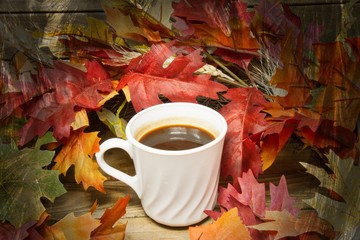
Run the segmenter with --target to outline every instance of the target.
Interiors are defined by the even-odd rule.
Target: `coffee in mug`
[[[210,210],[215,207],[219,181],[221,157],[227,126],[226,120],[216,111],[208,107],[193,103],[165,103],[142,110],[131,118],[126,127],[127,140],[112,138],[105,141],[100,145],[100,151],[95,155],[100,167],[109,175],[127,184],[136,192],[147,215],[158,223],[170,226],[188,226],[199,222],[206,218],[205,210]],[[104,159],[104,153],[111,148],[120,148],[125,150],[133,160],[135,169],[135,175],[131,176],[107,164]]]

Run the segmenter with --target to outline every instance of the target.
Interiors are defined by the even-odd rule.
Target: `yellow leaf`
[[[85,109],[81,109],[80,111],[75,112],[75,118],[74,122],[71,123],[71,126],[73,130],[76,130],[84,127],[89,126],[89,121],[86,110]]]
[[[56,155],[55,162],[54,170],[59,170],[59,172],[65,175],[71,165],[75,165],[75,179],[78,183],[82,182],[85,190],[90,186],[92,186],[98,190],[98,191],[105,192],[103,185],[103,183],[106,179],[99,170],[99,166],[93,158],[94,154],[99,150],[99,146],[100,138],[97,137],[98,132],[85,133],[82,128],[78,130],[73,131],[70,137],[66,141],[63,146],[60,152]]]
[[[209,225],[203,226],[190,227],[189,229],[190,239],[193,240],[251,240],[250,234],[248,230],[238,215],[238,211],[237,208],[233,208],[225,213],[218,219],[214,222]]]
[[[58,222],[51,226],[46,228],[46,231],[43,231],[43,237],[48,240],[49,239],[60,240],[77,239],[81,240],[90,239],[91,232],[99,226],[100,226],[100,220],[94,219],[90,213],[85,214],[79,217],[74,217],[74,213],[70,213]]]

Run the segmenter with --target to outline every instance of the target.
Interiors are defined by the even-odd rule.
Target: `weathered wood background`
[[[126,214],[122,221],[128,221],[126,239],[188,239],[188,233],[187,228],[170,228],[157,224],[147,217],[141,207],[140,201],[132,189],[120,182],[110,178],[105,184],[106,195],[91,189],[84,191],[82,185],[77,185],[70,172],[67,177],[60,177],[69,192],[56,199],[55,203],[45,202],[49,213],[54,221],[59,220],[69,213],[82,214],[88,211],[94,202],[98,200],[99,207],[95,213],[97,217],[101,216],[104,210],[112,206],[116,201],[118,197],[130,194],[131,200],[128,206]],[[5,58],[11,57],[12,52],[7,50],[7,45],[3,38],[3,33],[7,30],[4,23],[11,27],[16,41],[27,42],[29,36],[20,33],[16,36],[16,28],[24,28],[30,33],[35,28],[46,29],[57,28],[65,23],[86,22],[86,18],[90,16],[96,18],[105,19],[100,0],[0,0],[0,41],[2,45],[0,55]],[[301,146],[295,143],[289,143],[274,165],[261,176],[259,180],[277,184],[281,175],[286,174],[290,195],[306,198],[310,198],[314,189],[319,184],[317,180],[305,173],[304,169],[300,166],[299,161],[311,162],[315,160],[314,153],[308,150],[301,150]],[[287,3],[295,14],[299,16],[305,26],[313,22],[325,25],[325,39],[334,40],[340,31],[340,24],[348,16],[344,16],[344,1],[334,0],[284,0],[283,3]],[[134,174],[132,162],[124,152],[117,150],[109,153],[108,158],[111,164],[124,170],[130,174]],[[360,36],[360,30],[359,19],[356,19],[349,33],[349,37]],[[360,0],[353,7],[353,14],[360,14]],[[158,5],[163,4],[170,6],[168,0],[158,1]],[[248,0],[253,5],[257,0]],[[303,205],[302,201],[297,203],[299,207]],[[158,14],[157,10],[153,10],[154,15]]]

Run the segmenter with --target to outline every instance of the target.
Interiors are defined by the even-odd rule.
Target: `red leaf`
[[[163,95],[173,102],[183,101],[188,102],[196,102],[196,97],[201,96],[218,99],[217,93],[228,90],[224,85],[211,81],[209,75],[194,75],[193,73],[204,65],[199,49],[185,56],[177,56],[167,67],[163,67],[166,60],[181,49],[176,48],[174,53],[170,48],[172,44],[163,44],[153,45],[149,53],[132,60],[127,70],[128,73],[121,78],[118,88],[128,85],[133,105],[136,111],[139,111],[150,106],[162,103],[159,98],[159,94]]]
[[[253,13],[247,12],[247,5],[239,1],[222,1],[208,0],[206,1],[181,1],[178,3],[173,3],[174,12],[173,17],[176,21],[174,25],[181,33],[181,37],[192,44],[203,44],[207,46],[213,46],[236,50],[237,51],[245,50],[249,52],[255,52],[259,47],[256,39],[252,37],[249,25],[252,19]]]
[[[244,172],[242,177],[237,178],[239,189],[236,189],[232,184],[228,184],[227,188],[220,188],[219,193],[218,200],[222,213],[219,213],[215,211],[206,211],[207,214],[215,219],[219,217],[225,212],[235,207],[238,208],[239,215],[246,226],[256,225],[260,223],[261,219],[265,217],[266,209],[266,197],[265,184],[258,182],[251,170]],[[280,180],[280,181],[278,186],[270,185],[270,194],[271,196],[269,209],[272,209],[278,211],[286,210],[297,215],[298,211],[294,206],[295,200],[289,196],[284,175]],[[249,229],[252,239],[265,239],[265,234],[253,229]]]
[[[268,123],[265,119],[265,114],[260,112],[263,108],[266,102],[261,92],[254,88],[239,88],[235,89],[231,89],[224,95],[226,98],[231,99],[231,102],[222,108],[219,112],[226,118],[228,125],[228,131],[226,136],[223,154],[221,173],[224,178],[230,175],[235,180],[243,174],[241,173],[250,169],[251,169],[256,176],[262,172],[261,162],[259,150],[255,143],[250,139],[251,135],[256,134],[265,130],[268,124]]]
[[[270,185],[270,193],[271,201],[270,205],[269,210],[276,211],[274,210],[279,211],[286,210],[290,213],[295,216],[299,213],[299,209],[298,209],[294,207],[295,203],[295,198],[294,198],[290,196],[288,191],[286,179],[284,175],[283,175],[280,180],[278,186],[276,186],[272,183],[268,184]]]
[[[27,103],[24,107],[24,115],[29,117],[29,122],[20,130],[21,137],[19,145],[23,145],[36,136],[45,133],[51,126],[53,129],[53,135],[58,139],[67,138],[70,134],[70,124],[75,120],[75,108],[80,107],[93,110],[99,108],[99,102],[103,99],[102,92],[110,92],[112,89],[111,81],[106,81],[107,75],[97,62],[88,63],[88,73],[84,72],[58,61],[54,63],[54,68],[42,68],[40,71],[42,78],[51,80],[54,86],[53,91],[43,94],[41,97]],[[48,124],[41,124],[44,122]]]

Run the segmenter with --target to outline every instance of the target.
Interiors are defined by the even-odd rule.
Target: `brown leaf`
[[[305,233],[312,232],[316,232],[322,235],[327,235],[332,234],[332,226],[326,221],[318,217],[318,215],[313,211],[303,211],[296,217],[288,212],[289,211],[285,210],[280,211],[266,211],[264,219],[266,222],[251,226],[247,227],[263,231],[276,231],[275,240],[280,239],[286,237],[298,236]]]

